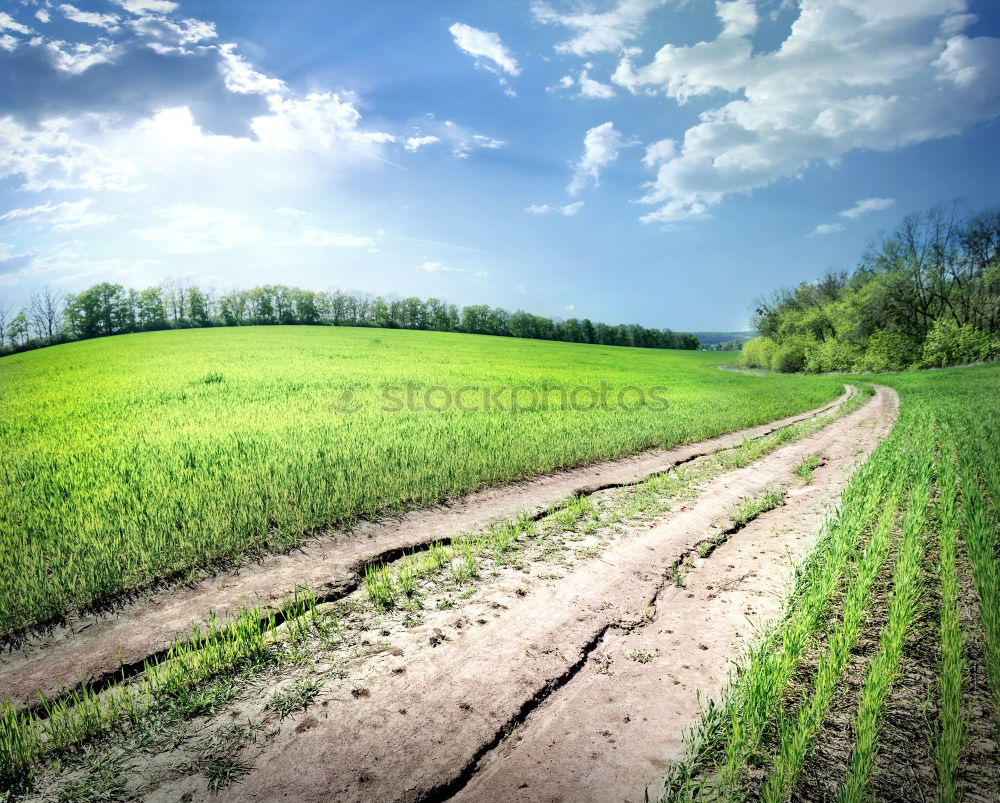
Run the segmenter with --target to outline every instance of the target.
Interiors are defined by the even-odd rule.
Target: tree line
[[[892,232],[870,245],[853,272],[832,272],[815,281],[779,290],[756,305],[754,324],[760,336],[747,341],[742,350],[743,365],[785,372],[888,371],[989,361],[1000,358],[1000,209],[966,213],[956,204],[909,216]]]
[[[222,326],[270,325],[332,325],[443,331],[646,348],[698,349],[699,340],[692,335],[642,327],[636,324],[612,325],[575,318],[565,320],[534,315],[520,310],[512,312],[486,305],[457,306],[438,299],[400,298],[337,290],[319,292],[281,285],[268,285],[222,293],[176,282],[141,290],[129,289],[120,284],[100,283],[79,293],[62,295],[48,286],[30,295],[27,305],[14,314],[0,305],[0,355],[70,341],[119,334],[170,329]]]

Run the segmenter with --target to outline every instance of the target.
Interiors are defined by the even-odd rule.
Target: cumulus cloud
[[[647,167],[654,168],[660,164],[670,161],[674,157],[677,147],[677,142],[669,138],[660,140],[647,146],[645,154],[643,158],[643,162]]]
[[[729,194],[749,192],[783,178],[798,176],[817,160],[833,164],[855,149],[886,151],[955,134],[1000,113],[1000,40],[992,37],[969,38],[960,32],[970,23],[965,0],[923,0],[917,3],[872,3],[861,0],[801,0],[790,34],[776,49],[755,54],[749,37],[756,27],[756,12],[747,0],[715,3],[720,33],[715,39],[686,46],[664,45],[646,64],[635,64],[636,54],[628,51],[620,60],[612,81],[632,92],[665,96],[679,102],[727,93],[733,97],[702,112],[671,157],[646,160],[657,172],[641,201],[659,207],[642,220],[667,223],[703,217]]]
[[[558,214],[567,217],[575,216],[584,206],[584,202],[577,202],[562,206],[546,204],[538,205],[531,205],[525,208],[525,212],[534,215]]]
[[[95,27],[99,27],[112,32],[118,30],[120,21],[118,16],[114,14],[108,14],[84,11],[68,3],[65,3],[59,6],[60,12],[70,21],[88,25]]]
[[[0,31],[10,31],[26,35],[33,33],[31,28],[23,24],[18,22],[7,12],[0,12]]]
[[[664,5],[668,0],[620,0],[611,11],[600,13],[558,13],[548,3],[535,2],[532,7],[533,15],[539,22],[567,27],[575,32],[571,39],[556,45],[556,51],[584,56],[591,53],[617,51],[627,42],[637,37],[642,31],[647,17],[654,10]]]
[[[890,198],[873,197],[857,201],[854,206],[838,213],[839,216],[852,220],[872,212],[885,210],[890,208],[895,205],[895,200]]]
[[[251,66],[240,54],[236,53],[236,45],[232,43],[225,43],[218,48],[222,60],[221,64],[225,87],[232,92],[243,94],[259,94],[280,93],[286,90],[286,84],[279,79],[265,75],[255,70]]]
[[[608,99],[615,96],[615,89],[611,86],[589,78],[588,69],[584,69],[580,74],[578,83],[580,88],[579,96],[582,97],[598,99]]]
[[[456,44],[460,49],[478,59],[485,59],[497,68],[513,76],[517,76],[520,71],[517,61],[511,53],[503,44],[497,33],[483,31],[463,23],[455,23],[449,27],[449,31],[452,35]]]
[[[613,122],[609,121],[588,130],[584,138],[584,152],[579,161],[575,164],[572,179],[567,189],[570,194],[574,195],[589,185],[598,185],[601,171],[617,159],[620,148],[627,144],[622,138],[620,133],[614,127]]]
[[[149,13],[166,14],[176,10],[178,3],[171,0],[113,0],[115,3],[131,13],[138,15],[144,15]]]
[[[439,137],[432,135],[425,136],[412,136],[407,138],[404,143],[404,149],[408,151],[414,152],[420,149],[421,147],[439,142]]]

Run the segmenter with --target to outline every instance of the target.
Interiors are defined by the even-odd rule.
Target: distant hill
[[[695,335],[703,346],[712,345],[737,340],[744,341],[756,336],[756,332],[751,330],[749,331],[725,332],[690,332]]]

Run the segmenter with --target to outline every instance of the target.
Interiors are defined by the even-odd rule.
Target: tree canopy
[[[385,297],[337,290],[318,292],[277,284],[220,293],[171,281],[165,285],[140,290],[128,289],[119,284],[99,283],[79,293],[62,296],[47,288],[31,296],[28,306],[12,317],[0,307],[0,354],[72,340],[173,328],[258,325],[313,325],[360,326],[458,332],[644,348],[698,349],[699,342],[696,336],[632,324],[612,325],[574,318],[566,320],[539,316],[519,310],[512,313],[489,305],[473,305],[462,308],[439,299]]]
[[[895,230],[870,246],[853,272],[830,272],[818,280],[779,290],[756,304],[754,324],[760,335],[744,344],[742,358],[744,365],[785,372],[886,371],[986,361],[1000,357],[1000,209],[965,214],[956,205],[907,216]]]

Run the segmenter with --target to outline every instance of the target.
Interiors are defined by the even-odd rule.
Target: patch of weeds
[[[821,462],[821,457],[818,453],[809,456],[796,466],[794,473],[802,480],[804,484],[810,484],[814,472]]]
[[[699,558],[704,559],[708,557],[713,552],[715,548],[725,542],[727,534],[720,532],[698,543],[695,548],[695,552]]]
[[[245,725],[237,723],[220,728],[200,743],[198,757],[194,765],[208,779],[210,792],[216,793],[252,771],[252,766],[241,759],[241,753],[246,747],[256,741],[259,733],[265,729],[265,725],[261,722],[254,723],[248,720]]]
[[[745,525],[763,513],[775,508],[784,502],[785,496],[784,490],[766,489],[762,494],[746,499],[731,512],[731,520],[740,525]]]
[[[436,606],[437,610],[445,610],[449,609],[454,608],[456,603],[454,599],[450,597],[446,597],[440,600],[439,600]]]
[[[654,658],[654,654],[644,650],[634,650],[627,655],[630,659],[638,663],[643,664],[651,662]]]
[[[124,801],[134,799],[127,787],[127,774],[133,768],[124,766],[109,757],[100,760],[97,766],[81,780],[66,785],[59,792],[56,799],[59,803],[102,803],[114,801]]]
[[[210,791],[216,793],[230,786],[240,778],[250,773],[253,767],[238,757],[227,756],[213,760],[203,768],[203,773],[208,782]]]
[[[277,713],[282,720],[291,714],[305,709],[310,701],[318,695],[321,688],[320,682],[314,678],[305,678],[298,681],[287,688],[274,693],[266,704],[266,708]]]
[[[364,585],[370,599],[377,609],[389,610],[394,607],[396,596],[396,589],[391,570],[384,565],[374,566],[370,565],[365,569]]]

